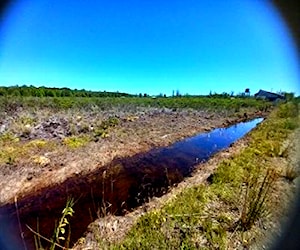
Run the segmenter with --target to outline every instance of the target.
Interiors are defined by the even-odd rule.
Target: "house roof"
[[[259,92],[255,94],[256,97],[260,97],[263,96],[267,98],[278,98],[282,99],[286,98],[282,95],[276,93],[270,92],[263,90],[259,90]]]

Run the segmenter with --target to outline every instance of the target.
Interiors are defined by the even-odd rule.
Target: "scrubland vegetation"
[[[18,108],[22,107],[24,109],[32,108],[35,109],[48,108],[58,110],[62,110],[74,108],[75,109],[92,109],[96,107],[100,108],[103,111],[114,107],[123,106],[130,110],[139,107],[148,107],[180,109],[185,108],[198,109],[221,110],[229,109],[237,112],[243,108],[254,108],[258,110],[263,110],[272,106],[273,105],[265,101],[247,97],[208,97],[210,96],[196,97],[192,96],[188,97],[159,97],[155,98],[149,97],[100,97],[102,98],[94,97],[41,97],[43,98],[35,97],[0,97],[0,106],[1,110],[5,110],[7,112],[13,112]]]
[[[248,96],[239,95],[235,96],[226,93],[220,94],[210,94],[206,96],[195,96],[189,95],[181,96],[180,94],[170,97],[161,94],[155,97],[150,97],[147,93],[137,95],[115,92],[107,92],[79,90],[73,90],[66,88],[52,88],[28,86],[15,86],[11,87],[0,87],[0,110],[4,110],[7,112],[14,112],[16,108],[22,107],[23,109],[34,108],[34,109],[49,108],[59,110],[74,108],[87,108],[100,107],[102,111],[115,106],[126,106],[127,108],[141,106],[163,108],[182,108],[222,110],[225,109],[231,109],[238,111],[242,108],[255,108],[258,110],[262,110],[271,106],[271,104],[262,100],[257,100]]]

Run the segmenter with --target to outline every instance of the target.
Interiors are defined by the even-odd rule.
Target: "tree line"
[[[44,87],[26,86],[27,85],[20,86],[16,85],[18,86],[1,87],[0,85],[0,96],[7,96],[38,97],[126,97],[133,96],[133,95],[126,93],[115,92],[99,91],[91,91],[83,89],[80,90],[76,89],[73,90],[68,88],[56,88]]]

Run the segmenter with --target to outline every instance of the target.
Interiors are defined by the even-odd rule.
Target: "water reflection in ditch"
[[[71,239],[72,243],[82,236],[88,225],[104,211],[119,215],[123,214],[146,201],[153,196],[162,196],[170,186],[181,181],[190,174],[198,163],[205,161],[217,152],[228,147],[234,142],[242,137],[264,119],[258,118],[251,121],[241,123],[225,128],[218,129],[183,140],[165,148],[158,148],[143,154],[138,154],[132,157],[116,159],[106,166],[84,176],[75,176],[58,185],[41,190],[18,201],[18,211],[22,229],[28,246],[34,248],[33,234],[27,230],[26,224],[46,237],[51,238],[56,221],[60,218],[61,212],[65,205],[68,197],[74,197],[77,202],[74,207],[75,213],[71,220]],[[19,236],[18,231],[19,226],[15,204],[10,204],[0,208],[0,245],[10,237],[12,242],[18,243]],[[37,230],[37,217],[39,226]]]

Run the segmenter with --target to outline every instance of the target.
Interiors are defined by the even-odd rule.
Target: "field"
[[[1,203],[8,198],[12,199],[20,190],[14,190],[17,175],[23,192],[32,185],[51,185],[43,180],[41,184],[36,183],[43,174],[51,172],[57,178],[49,178],[49,181],[59,182],[76,172],[88,171],[112,161],[116,157],[127,157],[138,153],[147,151],[154,147],[166,146],[174,142],[197,133],[210,130],[215,127],[223,127],[241,120],[257,116],[265,115],[264,111],[270,109],[270,104],[252,99],[195,98],[160,98],[156,99],[148,98],[44,98],[31,97],[19,98],[11,98],[3,97],[0,101],[2,107],[0,116],[1,122],[1,148],[0,161],[3,177],[6,181],[1,183]]]
[[[196,248],[200,247],[231,248],[253,244],[255,233],[246,227],[242,230],[234,228],[233,224],[238,221],[240,209],[236,204],[233,194],[240,190],[246,175],[245,169],[251,169],[250,174],[265,176],[265,170],[258,161],[264,159],[264,165],[271,166],[278,157],[284,161],[289,157],[288,150],[282,150],[282,143],[287,143],[289,136],[298,126],[297,119],[298,112],[296,103],[285,103],[278,105],[248,97],[243,98],[226,96],[194,97],[136,97],[132,96],[120,97],[59,97],[1,96],[0,101],[0,205],[15,204],[15,197],[20,201],[30,196],[38,195],[47,188],[57,186],[71,178],[86,176],[108,165],[116,159],[132,157],[155,148],[164,147],[182,139],[219,127],[224,127],[256,117],[268,117],[263,125],[229,149],[227,153],[222,152],[199,167],[199,174],[195,173],[187,186],[184,182],[173,188],[159,202],[154,199],[139,208],[127,211],[121,216],[115,216],[107,210],[102,218],[90,225],[86,238],[81,239],[76,243],[77,250],[91,245],[95,248],[155,249],[160,247],[167,248]],[[118,237],[112,231],[112,224],[124,221],[123,226],[116,230]],[[247,235],[241,241],[241,231]],[[67,244],[70,242],[61,240],[60,244]],[[254,228],[259,228],[255,219]],[[209,182],[204,180],[210,174]],[[278,167],[284,168],[285,163]],[[43,229],[38,232],[43,235]]]

